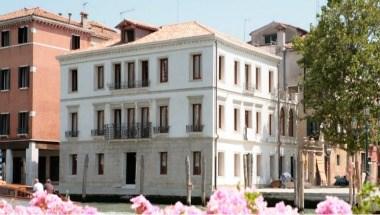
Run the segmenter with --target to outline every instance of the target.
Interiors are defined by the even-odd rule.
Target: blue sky
[[[158,25],[168,24],[177,22],[177,7],[179,10],[179,22],[195,20],[221,31],[242,39],[244,34],[244,20],[249,19],[246,23],[246,34],[245,38],[248,39],[248,33],[252,30],[273,21],[281,21],[301,27],[305,29],[309,29],[310,23],[315,23],[315,17],[317,6],[322,4],[326,0],[106,0],[4,0],[0,0],[0,14],[12,11],[21,8],[38,6],[53,12],[66,14],[72,12],[74,19],[78,20],[80,11],[83,10],[83,3],[87,2],[85,9],[89,14],[89,18],[101,22],[110,26],[114,26],[123,18],[130,18]],[[121,16],[119,12],[124,11],[134,9],[134,11],[126,13]]]

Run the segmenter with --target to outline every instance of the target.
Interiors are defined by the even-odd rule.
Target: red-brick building
[[[81,12],[81,22],[71,20],[71,13],[67,17],[49,12],[39,8],[27,8],[5,14],[0,16],[0,149],[2,150],[5,163],[2,173],[8,183],[22,183],[31,184],[34,178],[39,177],[43,182],[47,177],[57,182],[59,178],[59,142],[60,136],[59,132],[60,118],[60,68],[56,56],[72,50],[92,47],[100,43],[118,38],[118,33],[112,29],[87,19],[87,14]]]

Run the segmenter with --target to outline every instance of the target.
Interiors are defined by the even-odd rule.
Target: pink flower
[[[132,204],[131,208],[134,209],[137,214],[141,214],[146,215],[155,214],[159,212],[160,211],[158,207],[153,206],[143,195],[138,195],[140,196],[135,197],[130,200],[133,204]]]
[[[217,190],[210,198],[210,200],[207,205],[207,214],[223,214],[227,215],[232,214],[250,214],[244,195],[244,193],[232,190]]]
[[[333,197],[327,196],[325,201],[318,203],[317,207],[316,211],[315,209],[316,214],[321,215],[327,214],[332,215],[351,215],[352,213],[351,207],[349,204],[342,200],[336,197]]]

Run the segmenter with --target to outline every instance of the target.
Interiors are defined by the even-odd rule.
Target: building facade
[[[47,177],[57,182],[59,178],[59,111],[60,85],[59,64],[55,57],[74,49],[85,48],[93,46],[100,42],[112,39],[117,35],[116,31],[86,19],[88,15],[83,12],[81,22],[77,22],[61,15],[52,13],[39,8],[26,8],[0,16],[0,126],[0,147],[5,157],[5,166],[4,171],[6,182],[13,183],[32,184],[34,178],[40,178],[43,182]]]
[[[87,194],[106,194],[121,195],[142,193],[148,195],[186,196],[186,181],[186,158],[190,159],[190,175],[192,182],[194,196],[200,196],[204,177],[205,192],[209,195],[214,187],[235,187],[239,184],[248,186],[269,184],[272,179],[277,179],[279,170],[295,172],[294,160],[296,153],[296,117],[291,118],[292,129],[280,138],[284,141],[280,149],[282,167],[278,166],[277,150],[278,116],[278,99],[277,95],[278,67],[281,58],[213,30],[196,22],[192,22],[156,27],[129,20],[125,20],[118,25],[121,31],[121,40],[116,44],[94,50],[80,51],[58,57],[61,64],[61,113],[60,190],[76,194],[80,194],[85,183]],[[289,105],[287,112],[296,107]]]
[[[307,31],[301,28],[294,26],[278,22],[272,22],[255,30],[250,33],[251,37],[250,44],[268,52],[282,57],[279,69],[279,94],[284,103],[281,104],[285,110],[289,101],[295,101],[296,105],[296,117],[298,118],[297,131],[297,141],[305,146],[304,161],[304,179],[311,185],[330,185],[334,184],[336,175],[341,177],[347,175],[347,156],[345,151],[338,147],[333,147],[328,145],[319,134],[319,125],[315,122],[305,119],[306,113],[302,102],[303,96],[302,90],[299,86],[304,74],[304,70],[297,64],[301,57],[293,48],[292,42],[295,37],[302,37],[306,35]],[[285,117],[290,114],[285,112]]]

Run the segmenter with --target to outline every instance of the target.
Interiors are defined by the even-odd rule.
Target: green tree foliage
[[[351,154],[363,148],[366,136],[364,128],[367,120],[371,126],[371,137],[377,140],[378,126],[378,119],[380,115],[379,103],[380,93],[380,0],[329,0],[327,5],[323,7],[321,13],[318,17],[318,26],[312,26],[309,34],[303,38],[297,38],[294,42],[295,49],[304,57],[298,63],[305,68],[304,80],[302,84],[304,91],[304,99],[305,109],[310,110],[308,116],[306,116],[324,124],[322,130],[327,141],[344,146]],[[371,113],[368,118],[363,110],[367,107]]]

